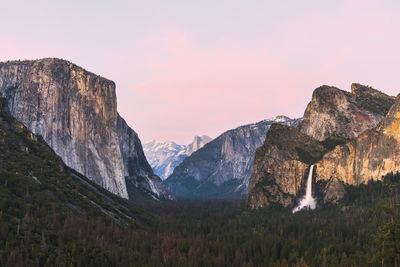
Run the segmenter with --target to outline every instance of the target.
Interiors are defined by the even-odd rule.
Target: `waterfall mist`
[[[292,212],[294,213],[306,208],[311,210],[315,209],[316,205],[316,201],[314,197],[313,199],[312,192],[312,180],[314,165],[311,165],[308,176],[307,183],[306,193],[304,197],[301,200],[297,207],[294,208]]]

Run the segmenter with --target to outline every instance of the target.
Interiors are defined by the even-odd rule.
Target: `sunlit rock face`
[[[347,184],[357,185],[368,182],[370,180],[381,180],[383,175],[400,170],[400,102],[398,96],[396,101],[384,119],[379,124],[376,128],[366,131],[355,139],[343,145],[337,146],[333,151],[329,152],[316,164],[317,168],[317,179],[324,180],[333,180],[342,181]]]
[[[335,135],[347,138],[354,138],[366,130],[375,127],[381,120],[388,111],[393,103],[394,98],[378,91],[370,87],[363,86],[358,84],[352,84],[350,93],[331,86],[322,86],[314,90],[312,98],[306,109],[302,120],[299,125],[300,131],[320,141],[324,140],[330,136]]]
[[[248,195],[248,202],[251,208],[258,208],[267,206],[273,203],[278,203],[286,207],[294,204],[294,199],[305,181],[304,177],[309,166],[309,159],[302,154],[301,149],[305,147],[311,147],[314,153],[320,153],[320,151],[324,151],[324,147],[316,140],[301,132],[297,128],[277,124],[273,124],[268,132],[267,137],[263,145],[256,150],[253,171],[250,179]]]
[[[379,179],[388,169],[396,171],[397,165],[392,161],[397,152],[397,142],[376,132],[393,112],[388,112],[395,101],[394,97],[388,96],[370,87],[353,84],[350,93],[330,86],[321,86],[314,91],[312,99],[308,105],[303,118],[296,129],[278,126],[270,131],[263,146],[257,150],[249,188],[248,201],[252,208],[264,207],[272,203],[276,203],[286,206],[293,205],[300,189],[304,183],[305,171],[310,164],[316,163],[317,180],[327,181],[326,188],[322,188],[325,200],[334,202],[344,194],[343,183],[356,184],[373,179]],[[387,113],[387,117],[382,121]]]
[[[114,82],[89,72],[69,62],[58,59],[49,58],[33,61],[16,61],[0,63],[0,95],[6,98],[12,115],[27,126],[33,133],[43,136],[44,139],[63,160],[69,166],[80,172],[98,184],[112,192],[126,198],[135,196],[130,196],[126,186],[125,177],[130,177],[130,166],[134,166],[136,173],[153,177],[153,173],[144,156],[137,134],[125,124],[118,114]],[[133,165],[128,162],[136,162]]]

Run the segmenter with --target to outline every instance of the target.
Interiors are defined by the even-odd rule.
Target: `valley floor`
[[[42,213],[39,219],[32,212],[28,218],[22,214],[22,220],[12,219],[6,205],[12,203],[0,198],[1,207],[3,211],[0,215],[0,265],[11,266],[213,266],[382,266],[394,266],[393,259],[397,256],[393,241],[399,241],[398,216],[393,216],[395,224],[391,224],[390,209],[385,210],[382,206],[389,206],[390,187],[393,193],[400,187],[399,176],[388,176],[384,183],[377,182],[359,187],[349,187],[345,198],[337,205],[326,205],[319,203],[315,211],[295,213],[276,207],[259,210],[249,210],[244,200],[194,201],[174,201],[143,206],[144,211],[136,213],[142,219],[131,226],[122,226],[101,216],[84,218],[70,214],[58,214],[56,210],[52,210],[46,215]],[[12,224],[9,220],[22,223]]]

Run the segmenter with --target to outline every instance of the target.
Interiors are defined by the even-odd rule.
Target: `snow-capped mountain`
[[[210,137],[203,135],[201,136],[195,136],[193,142],[187,145],[179,145],[174,142],[170,141],[159,141],[153,140],[144,144],[143,147],[144,152],[147,159],[156,174],[164,180],[173,172],[174,168],[180,164],[186,157],[191,155],[195,151],[202,147],[207,143],[212,140]]]
[[[249,181],[252,171],[256,149],[263,144],[270,126],[275,123],[293,126],[298,125],[299,119],[291,119],[285,116],[279,116],[259,122],[242,126],[225,132],[189,156],[180,164],[176,167],[171,175],[164,181],[170,191],[174,193],[176,197],[189,198],[215,198],[244,197],[247,193]]]

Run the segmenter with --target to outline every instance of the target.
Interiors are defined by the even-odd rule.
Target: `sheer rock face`
[[[185,159],[180,165],[176,167],[171,175],[165,180],[168,187],[176,196],[191,198],[211,198],[234,197],[242,197],[246,195],[254,160],[254,155],[256,148],[262,145],[269,127],[276,122],[290,125],[297,124],[298,120],[293,120],[283,116],[279,116],[274,119],[262,121],[258,123],[242,126],[224,133],[214,139]]]
[[[157,175],[155,175],[144,154],[141,142],[136,132],[129,127],[123,118],[118,115],[117,122],[117,129],[120,142],[120,150],[121,150],[124,167],[124,176],[126,177],[126,181],[130,186],[127,186],[129,194],[131,194],[130,189],[132,185],[137,189],[141,189],[149,193],[157,199],[166,199],[173,200],[174,198],[170,193]]]
[[[363,86],[358,84],[352,84],[351,92],[347,92],[330,86],[321,86],[314,91],[312,98],[305,111],[303,119],[299,125],[299,129],[304,133],[320,141],[324,140],[330,136],[335,135],[347,138],[354,138],[366,130],[375,127],[387,112],[394,101],[394,98],[386,95],[370,87]]]
[[[343,145],[338,146],[332,151],[324,155],[322,159],[317,164],[317,180],[325,180],[342,181],[347,184],[358,185],[362,183],[366,183],[370,180],[381,180],[383,175],[392,172],[396,172],[400,170],[400,101],[398,96],[395,103],[386,116],[375,129],[368,130],[355,139]]]
[[[263,145],[256,150],[253,171],[250,179],[248,197],[248,202],[251,208],[265,207],[272,203],[279,203],[286,207],[292,205],[294,198],[297,194],[305,181],[303,178],[309,166],[306,159],[298,152],[302,149],[299,145],[313,147],[315,151],[324,151],[323,146],[316,140],[306,135],[295,128],[277,124],[273,124],[268,132],[267,137]]]
[[[212,140],[211,138],[205,135],[201,135],[203,136],[195,136],[192,143],[188,144],[186,148],[185,154],[188,156],[189,156],[194,152],[198,150],[204,146],[206,144]]]
[[[388,96],[374,89],[353,83],[351,92],[346,92],[333,87],[323,86],[316,89],[313,94],[312,100],[308,105],[302,121],[298,125],[298,129],[279,127],[270,132],[262,148],[257,151],[249,188],[248,201],[252,208],[263,207],[273,202],[288,206],[293,205],[293,199],[297,196],[306,176],[306,171],[308,166],[317,162],[316,166],[317,180],[328,180],[327,187],[323,189],[325,201],[335,201],[343,195],[344,191],[341,183],[357,184],[373,179],[377,179],[389,169],[395,170],[396,163],[391,160],[382,160],[386,157],[393,157],[393,153],[397,153],[396,143],[393,138],[381,137],[372,137],[377,135],[376,130],[371,130],[381,121],[395,101],[394,97]],[[381,171],[379,165],[386,171]],[[286,134],[289,138],[283,138]],[[393,149],[388,148],[393,145]]]
[[[89,72],[73,64],[63,60],[49,58],[35,61],[17,61],[0,63],[0,94],[7,99],[11,114],[25,125],[35,134],[41,135],[44,139],[63,160],[67,165],[73,168],[108,190],[125,198],[132,197],[128,195],[125,178],[130,173],[129,161],[135,162],[136,172],[152,176],[153,172],[149,167],[141,149],[140,141],[135,132],[126,125],[118,115],[114,82]]]

